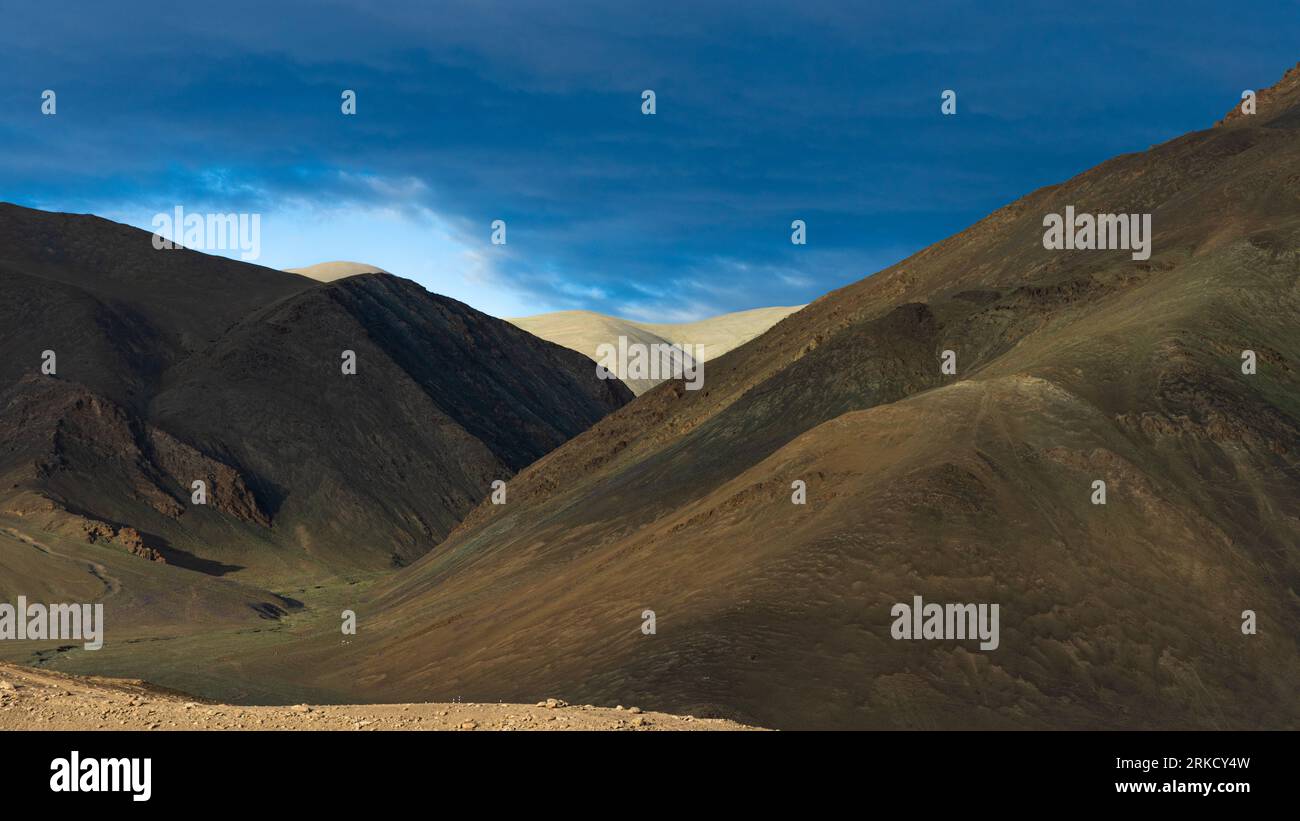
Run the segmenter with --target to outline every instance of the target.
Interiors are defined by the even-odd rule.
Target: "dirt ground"
[[[0,730],[455,730],[464,731],[487,730],[739,730],[756,729],[729,721],[642,711],[634,706],[602,707],[571,705],[553,697],[534,704],[418,703],[414,704],[241,706],[200,701],[187,695],[157,688],[138,680],[74,676],[0,662]]]

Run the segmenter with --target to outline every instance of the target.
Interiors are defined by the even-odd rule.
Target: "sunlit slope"
[[[330,261],[298,268],[285,269],[289,273],[298,274],[322,282],[331,282],[336,280],[367,273],[389,273],[380,267],[364,263],[349,261]]]
[[[1300,147],[1294,85],[1262,98],[1258,119],[1188,135],[1030,194],[961,233],[863,281],[830,294],[708,366],[704,391],[662,384],[514,477],[508,505],[480,505],[443,545],[381,589],[368,637],[329,655],[347,673],[320,676],[329,687],[362,686],[382,699],[454,692],[480,700],[516,698],[538,686],[591,702],[635,700],[676,711],[719,714],[777,727],[1298,727],[1300,534]],[[891,638],[891,606],[917,595],[933,601],[999,603],[1002,635],[996,651],[956,640],[898,641]],[[1050,251],[1043,248],[1043,217],[1069,206],[1089,213],[1151,213],[1155,234],[1150,260],[1134,260],[1128,251]],[[956,354],[957,374],[940,373],[943,351]],[[807,484],[807,505],[790,501],[796,479]],[[1092,504],[1096,480],[1107,482],[1107,504]],[[1257,614],[1257,634],[1241,632],[1246,609]],[[1241,372],[1246,349],[1257,356],[1258,372]],[[655,612],[656,634],[641,632],[645,610]]]
[[[598,362],[602,360],[601,346],[608,345],[617,348],[621,336],[629,344],[650,346],[659,345],[660,373],[682,373],[672,370],[673,361],[681,355],[667,350],[671,346],[680,346],[693,361],[698,358],[706,363],[759,335],[800,307],[762,308],[725,314],[690,323],[642,323],[587,311],[564,311],[509,320],[530,333],[581,353]],[[630,377],[615,368],[615,372],[638,396],[665,380],[661,379]]]

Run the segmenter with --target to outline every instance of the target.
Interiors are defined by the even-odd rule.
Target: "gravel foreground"
[[[553,697],[534,705],[506,704],[432,703],[356,705],[239,706],[202,701],[137,680],[74,676],[0,662],[0,730],[443,730],[466,731],[497,730],[672,730],[703,731],[759,729],[721,719],[707,719],[644,711],[634,706],[616,708],[570,705]]]

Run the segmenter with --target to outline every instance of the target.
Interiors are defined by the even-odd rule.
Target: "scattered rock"
[[[305,704],[270,706],[233,705],[187,701],[173,692],[153,691],[140,681],[104,678],[80,679],[51,671],[0,662],[0,730],[30,730],[111,729],[150,731],[189,729],[367,730],[430,729],[447,731],[592,730],[680,729],[689,726],[671,716],[656,714],[653,721],[639,709],[620,704],[621,709],[573,705],[555,697],[543,700],[540,708],[507,703],[487,704],[447,703],[313,706]],[[746,729],[723,722],[696,720],[692,729],[736,728]]]

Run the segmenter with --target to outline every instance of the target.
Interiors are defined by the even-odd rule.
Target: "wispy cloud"
[[[219,15],[176,15],[174,3],[15,5],[0,32],[0,174],[5,198],[39,207],[138,216],[172,205],[266,213],[268,258],[298,265],[335,257],[362,259],[502,310],[582,307],[641,317],[689,318],[763,305],[803,303],[960,229],[1018,195],[1074,174],[1106,157],[1207,125],[1246,87],[1269,82],[1294,62],[1293,4],[1258,3],[1247,16],[1201,1],[1181,15],[1107,0],[1071,16],[1068,27],[1047,7],[1000,15],[967,3],[858,5],[833,2],[659,3],[651,12],[617,4],[463,0],[442,3],[285,0],[268,16],[263,2],[232,0]],[[57,117],[39,116],[39,92],[49,87],[60,94]],[[958,117],[938,115],[939,91],[959,91]],[[808,225],[808,246],[791,246],[788,225],[798,217]],[[497,218],[508,222],[508,245],[491,246],[489,225]],[[650,87],[658,93],[658,113],[642,116],[639,94]],[[1156,60],[1135,45],[1156,32],[1165,49]],[[359,95],[356,117],[338,110],[345,87]]]

